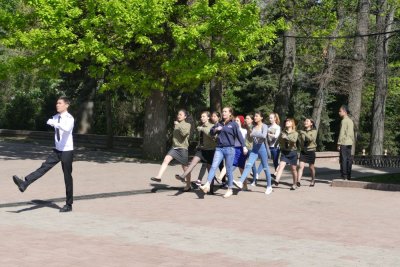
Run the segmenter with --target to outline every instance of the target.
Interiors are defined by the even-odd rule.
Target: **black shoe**
[[[58,211],[61,212],[71,212],[72,210],[72,206],[70,205],[63,205],[65,206]]]
[[[185,178],[180,176],[181,175],[176,174],[175,177],[175,178],[183,183],[186,183]]]
[[[16,175],[14,175],[13,178],[14,183],[17,185],[20,191],[20,192],[24,192],[26,189],[28,185],[26,181],[24,181],[21,179]]]
[[[151,177],[150,179],[153,181],[157,182],[161,182],[161,178]]]
[[[273,179],[272,181],[275,186],[279,186],[280,183]]]
[[[312,180],[310,184],[310,187],[314,187],[315,185],[315,180]]]
[[[272,179],[273,178],[276,178],[276,175],[275,174],[271,174]]]
[[[352,180],[351,176],[349,176],[345,179],[348,180]]]
[[[299,182],[297,182],[296,185],[297,187],[301,187],[301,183]]]
[[[295,187],[293,186],[289,189],[291,190],[295,190]]]

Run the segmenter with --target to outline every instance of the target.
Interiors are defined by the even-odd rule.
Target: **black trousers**
[[[42,163],[41,167],[24,178],[28,184],[28,185],[32,183],[41,177],[51,169],[58,163],[61,161],[62,169],[64,174],[64,178],[66,190],[66,205],[73,205],[73,186],[72,169],[73,155],[73,151],[59,151],[53,148],[53,151],[48,157],[44,163]]]
[[[351,156],[352,146],[350,145],[341,145],[340,148],[340,167],[341,177],[344,178],[351,178],[352,162],[352,154]]]

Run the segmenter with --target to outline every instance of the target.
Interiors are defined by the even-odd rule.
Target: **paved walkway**
[[[158,171],[159,164],[144,163],[115,153],[94,151],[78,150],[73,172],[75,195],[74,212],[67,214],[60,214],[57,209],[64,204],[65,192],[61,168],[57,166],[42,178],[29,187],[22,195],[10,179],[13,174],[24,176],[39,166],[50,148],[44,146],[0,141],[0,188],[1,192],[0,213],[0,266],[207,266],[398,266],[400,259],[400,230],[398,226],[400,219],[400,193],[360,189],[330,187],[329,181],[338,175],[337,161],[325,159],[317,161],[319,181],[314,188],[310,188],[306,177],[302,187],[292,192],[286,184],[281,185],[269,196],[264,195],[265,183],[263,179],[249,192],[240,192],[228,199],[222,199],[223,190],[218,190],[214,196],[201,194],[197,191],[183,193],[179,189],[183,186],[172,177],[181,169],[177,166],[171,166],[167,171],[162,185],[155,185],[147,179]],[[355,166],[355,176],[394,171],[392,170],[372,170]],[[291,180],[289,173],[285,172],[284,182]],[[193,172],[196,177],[199,167]]]

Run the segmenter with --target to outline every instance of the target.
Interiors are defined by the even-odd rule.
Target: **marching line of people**
[[[197,152],[188,166],[188,155],[190,124],[184,121],[187,113],[183,110],[179,111],[175,125],[173,137],[173,146],[166,156],[157,176],[151,177],[152,181],[161,182],[161,176],[169,162],[173,159],[182,164],[184,172],[174,176],[179,180],[186,184],[184,191],[191,191],[190,173],[199,162],[203,163],[202,169],[196,182],[200,189],[206,194],[212,190],[213,181],[224,184],[222,177],[227,176],[227,190],[223,197],[227,198],[233,195],[232,190],[234,185],[240,189],[247,190],[247,182],[249,174],[252,173],[253,178],[250,185],[255,186],[260,173],[264,171],[267,182],[265,194],[269,195],[273,192],[272,185],[278,186],[285,167],[289,165],[293,180],[290,190],[295,190],[301,186],[301,181],[306,163],[310,169],[311,177],[310,187],[314,187],[316,174],[315,166],[317,142],[317,130],[314,122],[310,117],[304,120],[302,130],[297,130],[296,123],[293,118],[286,118],[283,130],[280,126],[280,119],[278,113],[270,113],[268,117],[270,125],[264,124],[264,115],[259,110],[252,114],[234,116],[231,106],[222,109],[222,118],[218,117],[216,112],[212,121],[209,111],[201,113],[200,124],[197,128],[199,135]],[[338,144],[341,149],[341,165],[346,172],[346,177],[350,179],[350,172],[348,150],[352,146],[348,141],[352,137],[343,137],[344,133],[349,133],[351,129],[346,131],[341,129]],[[347,128],[350,123],[347,117],[348,111],[346,107],[342,106],[339,113],[342,117]],[[238,167],[241,175],[238,181],[233,178],[233,171]],[[202,185],[201,180],[206,170],[208,170],[207,181]],[[268,163],[269,158],[273,161],[274,171],[272,175]],[[258,158],[261,162],[257,169],[256,162]],[[218,167],[221,175],[215,175]],[[346,144],[339,143],[344,139]],[[177,143],[176,140],[185,140]],[[220,166],[224,161],[224,167]],[[182,130],[183,125],[186,130]]]

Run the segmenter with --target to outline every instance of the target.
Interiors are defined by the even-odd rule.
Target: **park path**
[[[73,213],[60,214],[57,209],[64,204],[64,189],[61,166],[56,167],[21,194],[11,180],[13,174],[24,175],[38,167],[45,156],[46,147],[0,141],[1,196],[0,209],[0,266],[131,266],[363,266],[397,266],[400,261],[400,213],[398,209],[400,202],[400,193],[348,188],[334,188],[329,185],[329,180],[336,177],[337,161],[327,160],[319,162],[320,180],[314,188],[308,187],[305,180],[302,187],[295,191],[290,191],[288,186],[281,185],[269,196],[264,195],[265,185],[264,179],[250,192],[240,192],[228,199],[222,199],[223,190],[218,190],[214,196],[201,194],[197,191],[183,193],[179,189],[182,185],[172,177],[181,169],[177,166],[169,167],[162,185],[154,185],[147,179],[157,172],[159,165],[140,162],[119,154],[96,151],[77,151],[77,160],[74,164],[75,205]],[[356,174],[386,171],[356,168]],[[283,181],[291,181],[287,172]]]

